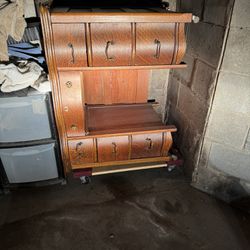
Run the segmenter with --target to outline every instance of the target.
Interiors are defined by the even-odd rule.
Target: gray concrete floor
[[[0,197],[0,249],[42,249],[46,250],[55,249],[89,249],[120,249],[124,250],[155,249],[190,249],[194,250],[199,249],[216,249],[220,250],[227,249],[250,249],[246,233],[250,231],[248,218],[236,213],[231,207],[208,196],[192,188],[184,177],[177,171],[169,173],[164,169],[158,169],[93,177],[91,183],[87,185],[81,185],[78,180],[70,179],[68,185],[63,186],[59,185],[27,189],[20,189],[13,192],[9,195]]]

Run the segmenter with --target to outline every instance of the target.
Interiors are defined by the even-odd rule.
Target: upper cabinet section
[[[185,53],[186,45],[184,27],[186,23],[191,22],[192,18],[192,14],[180,13],[172,13],[152,11],[145,12],[125,12],[113,12],[106,10],[106,12],[90,12],[86,10],[79,10],[76,12],[63,12],[60,10],[50,12],[44,7],[41,8],[41,16],[47,26],[43,28],[43,32],[49,32],[52,39],[55,62],[57,68],[62,69],[66,68],[81,69],[85,68],[92,69],[103,67],[116,68],[165,68],[186,67],[180,63]]]

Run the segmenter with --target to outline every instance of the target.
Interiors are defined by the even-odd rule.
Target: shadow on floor
[[[19,189],[6,196],[0,197],[0,235],[1,249],[49,249],[95,249],[99,250],[106,249],[138,250],[143,249],[172,249],[177,250],[216,249],[220,250],[227,249],[249,249],[249,243],[245,231],[250,229],[249,224],[249,217],[245,217],[243,224],[241,214],[234,211],[231,207],[208,196],[192,188],[180,172],[176,171],[169,174],[165,169],[158,169],[92,177],[92,182],[86,185],[81,185],[79,180],[70,179],[68,185],[62,186],[58,185],[46,187]]]

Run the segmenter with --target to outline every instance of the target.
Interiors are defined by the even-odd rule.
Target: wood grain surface
[[[70,23],[66,24],[52,24],[54,43],[55,53],[57,66],[68,67],[87,66],[86,42],[85,39],[85,25],[78,23]]]
[[[98,158],[98,162],[105,162],[123,160],[128,160],[129,158],[129,141],[128,136],[115,136],[117,137],[98,138],[97,140]]]
[[[150,133],[152,134],[148,134],[132,135],[132,139],[131,156],[132,159],[141,158],[159,157],[161,156],[161,152],[163,140],[163,134],[161,133]]]
[[[69,151],[70,159],[72,164],[82,164],[91,163],[95,162],[95,155],[94,140],[92,139],[83,139],[81,140],[75,140],[73,141],[69,140],[68,143],[69,147]]]
[[[187,23],[192,21],[192,14],[190,13],[133,13],[84,13],[80,12],[68,13],[70,12],[64,13],[51,13],[51,17],[52,23],[71,23],[76,21],[86,23],[114,22],[129,23],[134,23],[138,22],[149,23],[155,22],[172,23],[176,22],[183,23]]]
[[[107,130],[111,133],[122,131],[122,132],[126,131],[131,131],[138,128],[142,130],[148,127],[157,127],[163,125],[159,116],[154,110],[151,105],[114,105],[106,106],[102,105],[98,106],[87,106],[86,112],[88,122],[87,126],[90,133],[97,133],[102,134]]]
[[[148,83],[150,74],[150,70],[98,70],[94,71],[83,71],[83,79],[85,98],[85,104],[108,104],[131,103],[143,103],[147,102],[148,96]]]
[[[136,23],[136,44],[135,61],[135,65],[145,65],[166,64],[172,64],[172,61],[175,48],[175,23]]]
[[[94,23],[90,25],[90,33],[92,50],[92,62],[93,66],[118,66],[129,65],[131,64],[132,48],[132,28],[131,24],[127,23]]]
[[[68,136],[85,135],[84,114],[83,102],[82,87],[82,78],[80,72],[59,72],[60,86],[60,92],[62,103],[62,108],[63,112],[64,122]]]

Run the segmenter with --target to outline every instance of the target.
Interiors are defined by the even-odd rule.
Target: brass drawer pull
[[[74,123],[72,126],[71,124],[71,129],[75,131],[76,129],[77,131],[77,127]]]
[[[110,45],[114,45],[114,42],[112,41],[108,41],[106,44],[105,53],[107,61],[108,60],[112,60],[116,57],[110,56],[109,57],[108,50],[110,46]]]
[[[78,142],[76,145],[75,151],[76,150],[77,152],[83,143],[82,142]]]
[[[152,139],[148,138],[146,138],[146,140],[148,143],[148,150],[151,150],[153,145]]]
[[[71,63],[73,63],[74,65],[75,61],[74,48],[72,43],[68,43],[68,47],[71,48],[71,56],[72,60],[71,58]]]
[[[161,43],[158,39],[155,39],[154,42],[157,46],[156,47],[156,52],[154,56],[154,57],[158,59],[160,57]]]
[[[117,152],[117,146],[115,142],[112,142],[112,154],[116,154]]]
[[[77,154],[77,159],[85,158],[86,156],[85,151],[84,153],[83,148],[80,152],[80,147],[84,144],[82,142],[78,142],[76,145],[75,150]]]
[[[69,88],[73,87],[72,86],[72,82],[70,81],[68,81],[64,84]]]

